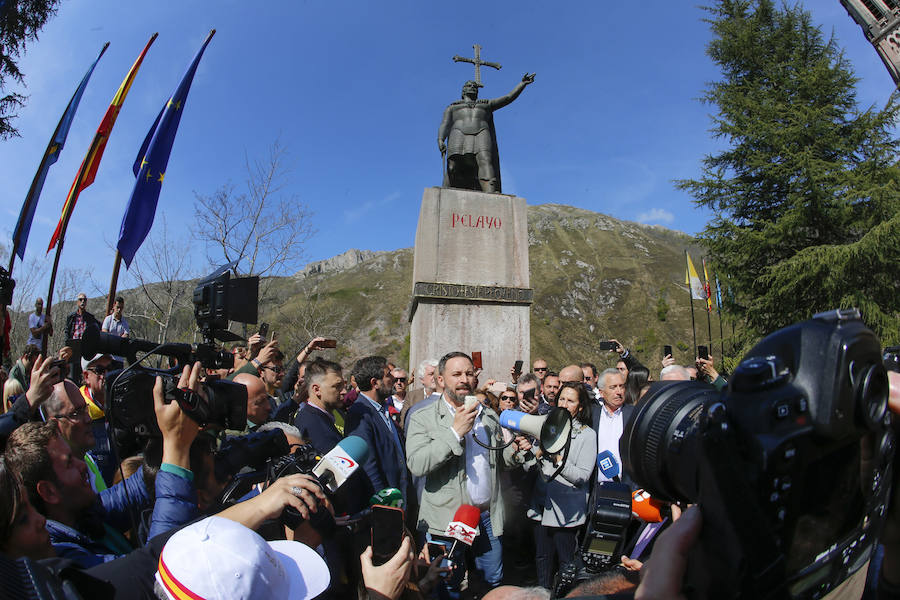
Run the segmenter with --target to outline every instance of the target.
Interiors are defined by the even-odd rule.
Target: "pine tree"
[[[18,68],[16,60],[24,50],[26,43],[37,39],[37,34],[49,18],[54,15],[60,0],[0,0],[0,140],[19,135],[11,121],[16,116],[13,112],[24,105],[25,97],[17,93],[4,93],[9,78],[18,83],[23,83],[23,75]]]
[[[800,5],[776,8],[771,0],[722,0],[707,9],[714,37],[706,52],[721,69],[723,79],[709,84],[702,101],[718,107],[711,130],[714,136],[727,142],[727,149],[704,158],[701,178],[676,182],[679,188],[690,191],[697,204],[711,209],[715,215],[699,237],[719,271],[734,287],[734,297],[726,293],[726,310],[744,322],[752,336],[760,336],[829,308],[857,306],[886,344],[900,342],[900,171],[898,167],[898,141],[893,135],[900,108],[895,94],[884,109],[859,109],[855,91],[856,79],[835,40],[824,37]]]

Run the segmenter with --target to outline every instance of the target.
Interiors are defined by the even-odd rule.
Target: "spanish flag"
[[[53,249],[60,238],[64,233],[78,197],[81,192],[93,183],[107,142],[118,115],[139,68],[148,50],[155,40],[158,34],[154,33],[134,63],[120,86],[104,116],[67,196],[59,222],[48,246],[48,252]]]
[[[697,272],[692,262],[688,253],[686,251],[686,274],[685,285],[690,287],[692,299],[702,300],[706,298],[704,288]]]
[[[708,273],[706,264],[705,259],[702,259],[704,271],[704,290],[706,295],[707,305],[707,312],[711,314],[713,306],[712,301],[711,287],[709,281]]]

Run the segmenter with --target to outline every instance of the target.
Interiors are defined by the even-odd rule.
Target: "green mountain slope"
[[[690,246],[690,236],[657,226],[646,226],[571,207],[550,204],[528,207],[531,284],[535,292],[531,323],[531,357],[544,357],[554,369],[572,362],[591,361],[601,367],[614,364],[614,354],[597,351],[596,342],[614,337],[635,351],[641,360],[656,371],[664,344],[673,345],[678,362],[692,362],[691,322],[687,289],[684,285],[684,249],[689,248],[699,269],[700,252]],[[288,357],[315,334],[339,339],[339,347],[325,355],[346,363],[368,354],[384,354],[402,366],[408,362],[409,330],[408,316],[412,283],[413,249],[407,248],[389,252],[349,251],[344,255],[308,266],[295,276],[268,279],[261,284],[260,320],[270,323]],[[138,315],[151,313],[147,295],[157,293],[163,284],[152,284],[146,292],[139,288],[121,292],[127,297],[127,312],[136,337],[158,339],[159,325]],[[193,283],[186,282],[166,336],[169,340],[194,341],[190,300]],[[702,301],[694,301],[698,344],[708,344],[707,320]],[[721,350],[717,316],[712,313],[713,353],[718,358]],[[102,306],[102,298],[88,302],[93,309]],[[71,308],[59,306],[61,316]],[[728,337],[731,325],[726,323],[725,333]],[[232,330],[243,331],[237,323]]]

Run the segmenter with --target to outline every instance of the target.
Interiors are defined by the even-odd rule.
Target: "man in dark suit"
[[[634,409],[633,405],[625,405],[624,396],[624,378],[616,368],[609,368],[602,372],[597,382],[601,395],[601,402],[593,407],[592,416],[592,426],[598,437],[598,453],[608,450],[613,454],[620,468],[620,476],[624,475],[624,468],[621,460],[619,448],[619,440],[623,432],[624,426],[629,419]],[[608,480],[598,469],[598,480],[602,482]]]
[[[369,455],[363,466],[371,484],[373,493],[388,488],[397,488],[403,493],[405,501],[407,481],[406,460],[400,433],[388,414],[385,402],[391,395],[394,383],[394,378],[390,371],[385,358],[376,356],[361,358],[355,365],[352,372],[360,394],[349,410],[345,422],[345,434],[358,436],[365,440],[369,448]]]
[[[336,363],[322,359],[317,359],[306,365],[304,380],[308,393],[308,400],[299,410],[294,423],[304,439],[324,455],[342,440],[342,435],[335,425],[334,410],[342,407],[345,393],[345,381],[342,375],[342,366]]]

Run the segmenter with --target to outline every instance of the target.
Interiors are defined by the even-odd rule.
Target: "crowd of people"
[[[79,293],[76,311],[68,317],[64,341],[54,353],[43,356],[39,346],[53,331],[41,318],[41,300],[29,321],[29,340],[3,383],[4,414],[0,418],[3,455],[0,459],[0,555],[10,559],[25,557],[90,592],[83,597],[186,598],[550,598],[558,571],[575,561],[591,519],[595,491],[609,481],[636,487],[625,472],[618,444],[626,421],[653,381],[698,379],[722,389],[728,383],[711,356],[680,366],[667,354],[658,366],[645,366],[617,340],[609,340],[614,349],[596,358],[611,365],[603,370],[590,361],[556,366],[538,357],[529,372],[510,371],[509,381],[482,380],[469,355],[448,347],[442,356],[426,359],[409,372],[386,356],[366,356],[354,361],[350,368],[316,355],[335,343],[318,336],[294,353],[257,333],[231,348],[233,367],[207,370],[200,363],[179,365],[180,375],[174,397],[159,377],[146,405],[153,404],[159,434],[125,441],[110,423],[108,378],[126,358],[105,353],[83,357],[78,342],[90,326],[121,338],[131,335],[122,297],[101,324],[87,309],[87,296]],[[311,446],[319,456],[327,455],[351,435],[364,441],[368,451],[360,467],[332,495],[307,471],[258,482],[238,502],[222,503],[223,492],[240,474],[219,460],[225,446],[239,439],[255,440],[272,433],[292,452]],[[673,504],[659,523],[632,522],[614,567],[567,591],[572,597],[632,592],[658,537],[682,515],[682,507]],[[202,427],[187,413],[178,393],[205,397],[207,382],[225,378],[246,389],[246,424],[222,431]],[[565,451],[550,450],[532,435],[502,426],[499,415],[511,410],[538,417],[565,410],[571,422]],[[373,548],[371,505],[402,508],[405,522],[397,551],[381,560]],[[477,508],[474,539],[460,545],[448,528],[462,504]],[[689,510],[680,528],[695,537],[698,515]],[[618,466],[614,474],[598,467],[598,455]],[[119,449],[140,447],[133,456],[120,456]],[[282,516],[291,510],[300,517],[288,523]]]

